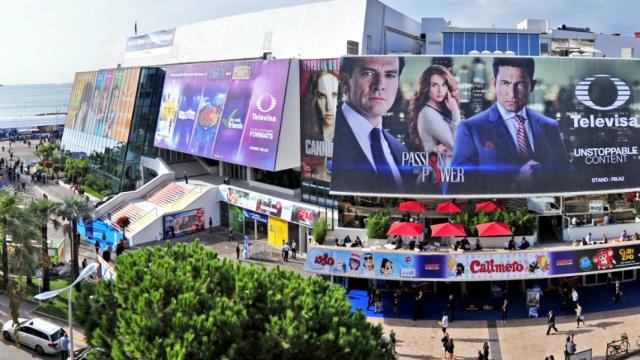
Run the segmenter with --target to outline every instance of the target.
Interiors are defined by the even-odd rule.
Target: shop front
[[[253,239],[266,239],[270,245],[276,248],[281,248],[284,241],[295,245],[298,253],[307,253],[309,235],[313,226],[324,214],[320,208],[260,193],[249,191],[232,186],[226,185],[220,187],[220,211],[223,225],[231,227],[236,232],[249,236]]]

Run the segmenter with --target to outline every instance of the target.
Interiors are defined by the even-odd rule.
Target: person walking
[[[103,242],[106,246],[107,245],[106,242],[107,236],[105,232],[103,232],[101,236],[102,244]]]
[[[240,258],[240,254],[241,250],[240,249],[240,245],[238,242],[236,245],[236,250],[237,260],[241,259]]]
[[[101,248],[100,242],[97,238],[94,245],[96,253],[98,256],[100,252],[100,246]],[[103,235],[104,237],[104,232]]]
[[[291,248],[292,258],[295,259],[296,259],[296,257],[297,245],[295,241],[292,241],[291,244]]]
[[[582,322],[583,325],[586,326],[586,324],[584,320],[584,317],[582,313],[582,308],[580,304],[578,302],[575,309],[576,317],[577,328],[579,328],[580,323]]]
[[[284,262],[288,262],[288,260],[290,248],[289,244],[285,242],[283,248]]]
[[[228,240],[229,242],[233,241],[233,228],[231,227],[229,227],[228,232]]]
[[[454,342],[452,337],[449,337],[446,350],[447,359],[450,360],[454,360]]]
[[[449,319],[448,315],[446,311],[443,311],[443,315],[441,320],[441,324],[442,332],[445,333],[447,332],[447,329],[449,325]]]
[[[209,233],[212,233],[213,229],[213,224],[212,217],[209,217]]]
[[[564,355],[565,353],[565,358],[566,360],[570,359],[570,355],[575,354],[577,347],[574,341],[574,334],[570,335],[572,336],[567,336],[565,344]]]
[[[185,169],[183,173],[183,176],[185,180],[185,184],[188,184],[189,176],[187,170]]]
[[[368,289],[368,294],[367,292],[368,298],[367,310],[370,311],[370,309],[374,304],[374,300],[375,288],[372,286],[374,285],[370,285]]]
[[[483,359],[485,360],[489,360],[489,352],[490,348],[489,347],[488,342],[484,342],[482,352],[483,350]]]
[[[448,333],[445,333],[442,339],[441,338],[441,342],[443,346],[444,350],[444,355],[446,359],[447,353],[447,346],[449,342],[449,339],[450,337]]]
[[[69,349],[70,339],[69,339],[67,334],[65,333],[60,343],[61,347],[61,358],[62,360],[66,360],[69,356]]]
[[[116,257],[119,257],[125,250],[125,246],[123,240],[119,240],[117,245],[116,248]]]
[[[621,300],[622,292],[621,287],[618,285],[616,285],[616,287],[614,295],[614,304],[621,304]]]
[[[503,302],[503,304],[501,308],[502,318],[502,322],[503,324],[506,323],[508,315],[508,311],[509,305],[508,300],[506,297]]]
[[[575,309],[577,302],[578,304],[579,299],[579,295],[575,287],[573,287],[571,293],[571,297],[573,308]]]
[[[453,322],[455,318],[455,309],[456,307],[455,298],[453,294],[449,294],[449,296],[447,304],[447,312],[450,314],[449,319],[450,322]]]
[[[400,295],[399,295],[398,291],[394,291],[393,296],[393,310],[394,314],[398,314],[398,307],[400,299]]]
[[[558,330],[555,325],[555,319],[556,317],[553,311],[554,310],[549,310],[547,318],[548,318],[548,327],[546,335],[548,335],[550,334],[550,330],[553,329],[556,331],[554,332],[558,332]]]
[[[392,328],[389,334],[389,343],[390,343],[393,354],[396,354],[396,335],[393,329]]]

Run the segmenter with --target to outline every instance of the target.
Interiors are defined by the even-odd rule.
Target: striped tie
[[[517,114],[513,117],[518,124],[517,137],[519,155],[523,163],[528,161],[532,159],[532,154],[526,129],[525,124],[526,119],[521,116]]]

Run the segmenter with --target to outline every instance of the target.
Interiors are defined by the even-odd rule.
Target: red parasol
[[[493,236],[514,235],[510,229],[508,224],[495,222],[489,222],[491,223],[478,224],[476,226],[478,230],[478,236]]]
[[[466,233],[464,229],[463,225],[460,224],[444,223],[443,224],[431,225],[432,236],[466,236]]]
[[[439,213],[457,213],[461,212],[461,208],[452,201],[447,201],[449,202],[445,202],[437,204],[435,212]]]
[[[486,201],[488,202],[481,202],[476,204],[475,209],[476,213],[483,212],[491,213],[499,209],[497,205],[490,201]]]
[[[422,235],[422,228],[423,228],[422,224],[407,222],[394,222],[391,226],[386,235],[416,236]]]
[[[422,212],[426,212],[426,210],[422,203],[420,203],[416,201],[404,201],[399,204],[398,211],[409,211]]]

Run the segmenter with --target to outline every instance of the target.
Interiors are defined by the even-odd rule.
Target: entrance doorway
[[[562,241],[562,218],[561,214],[556,216],[538,216],[538,241],[541,243],[545,243]]]

